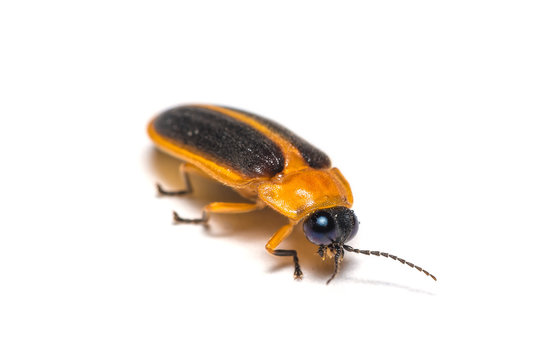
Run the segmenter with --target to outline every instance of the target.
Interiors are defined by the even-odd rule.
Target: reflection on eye
[[[316,219],[316,224],[321,227],[327,227],[329,221],[327,217],[322,215]]]

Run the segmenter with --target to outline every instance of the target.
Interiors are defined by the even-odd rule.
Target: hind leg
[[[193,192],[193,191],[189,175],[190,172],[201,172],[198,168],[193,165],[189,163],[182,163],[179,168],[179,174],[183,177],[184,183],[185,188],[181,190],[173,190],[175,191],[164,190],[158,182],[156,185],[159,195],[170,196],[179,196],[189,194]]]

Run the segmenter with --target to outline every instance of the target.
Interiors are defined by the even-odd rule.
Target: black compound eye
[[[317,245],[329,245],[332,243],[337,243],[342,244],[352,239],[357,234],[359,222],[353,211],[345,207],[334,207],[316,211],[304,221],[304,232],[309,241]]]
[[[325,211],[318,211],[305,220],[304,225],[304,232],[309,241],[317,245],[329,245],[336,239],[337,235],[336,223],[331,214]]]

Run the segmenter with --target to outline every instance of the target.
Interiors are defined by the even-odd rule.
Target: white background
[[[438,359],[503,357],[537,359],[537,272],[539,196],[538,185],[539,12],[535,1],[465,1],[279,2],[94,2],[84,5],[73,2],[2,2],[0,9],[0,359],[41,359],[350,358],[376,359],[395,358]],[[195,195],[179,199],[157,198],[154,182],[178,189],[177,161],[154,151],[144,129],[149,118],[167,107],[190,102],[215,103],[246,109],[277,120],[326,151],[351,183],[361,224],[354,246],[395,253],[435,273],[438,282],[391,260],[349,254],[339,278],[325,286],[333,266],[321,262],[299,228],[282,248],[298,248],[305,276],[302,282],[293,281],[291,260],[272,257],[263,250],[266,240],[287,220],[269,210],[254,214],[214,216],[209,231],[195,225],[172,226],[171,209],[195,217],[208,201],[239,199],[232,192],[207,180],[195,178]]]

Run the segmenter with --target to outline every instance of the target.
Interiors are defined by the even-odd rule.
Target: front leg
[[[285,238],[289,236],[292,231],[294,227],[295,223],[289,223],[278,230],[272,237],[268,242],[265,247],[267,251],[276,256],[292,256],[295,265],[294,276],[295,279],[302,280],[303,274],[300,268],[299,261],[296,250],[291,250],[275,249]]]

